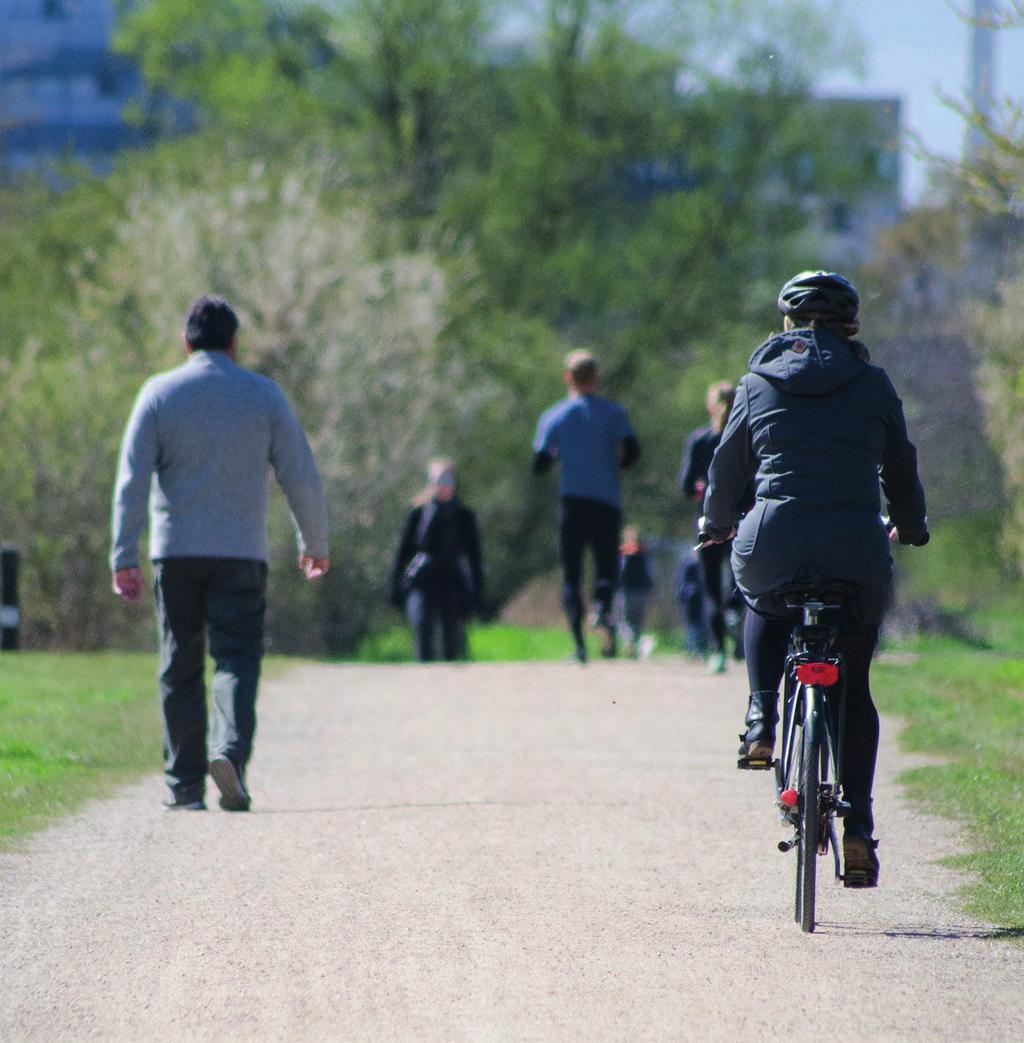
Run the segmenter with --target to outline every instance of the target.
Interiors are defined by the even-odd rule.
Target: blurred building
[[[903,215],[901,173],[901,104],[899,98],[823,97],[809,101],[809,118],[816,149],[792,158],[769,174],[760,188],[760,200],[765,207],[795,207],[805,217],[809,252],[820,264],[838,268],[855,268],[871,258],[879,232],[898,223]],[[689,190],[700,184],[702,176],[690,170],[683,156],[671,160],[635,162],[626,171],[623,195],[632,202],[643,202],[661,194]],[[727,139],[721,143],[726,150],[736,147]]]
[[[0,0],[0,169],[12,172],[44,168],[56,159],[74,159],[102,171],[119,148],[139,141],[142,133],[124,122],[125,105],[138,90],[139,80],[131,65],[112,53],[110,47],[114,16],[114,0]]]
[[[902,216],[901,153],[902,137],[900,100],[896,98],[831,97],[818,99],[814,105],[820,108],[821,118],[816,133],[834,137],[826,161],[831,167],[828,183],[836,186],[824,195],[814,185],[822,183],[813,167],[814,158],[808,155],[798,179],[802,196],[801,203],[810,220],[810,231],[820,238],[825,262],[836,267],[855,267],[867,261],[872,254],[879,232],[897,223]]]

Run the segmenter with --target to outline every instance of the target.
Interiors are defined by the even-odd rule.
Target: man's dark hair
[[[185,339],[193,350],[228,350],[239,327],[239,321],[236,314],[227,302],[220,297],[202,296],[193,301],[186,316],[184,331]]]

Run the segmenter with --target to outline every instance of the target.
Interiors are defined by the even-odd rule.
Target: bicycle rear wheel
[[[817,858],[819,842],[819,816],[821,753],[821,739],[813,718],[817,701],[812,690],[805,690],[806,711],[801,746],[800,781],[799,787],[800,803],[800,833],[798,851],[798,880],[797,887],[799,910],[799,921],[804,932],[813,932],[815,924],[815,903]]]

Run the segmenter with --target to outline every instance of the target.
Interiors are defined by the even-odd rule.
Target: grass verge
[[[469,659],[476,662],[551,661],[568,658],[572,650],[571,639],[566,630],[559,628],[531,628],[501,624],[472,625],[468,630]],[[396,626],[366,637],[351,658],[355,661],[371,663],[388,663],[411,662],[415,660],[410,627]],[[591,635],[588,639],[590,653],[595,659],[599,655],[597,638]]]
[[[567,629],[560,627],[545,628],[500,624],[472,624],[468,629],[469,659],[475,662],[559,661],[568,659],[572,651],[572,640]],[[370,663],[399,663],[415,661],[412,639],[409,626],[399,625],[370,635],[363,640],[356,651],[347,661]],[[675,633],[651,635],[655,638],[655,656],[679,652],[680,640]],[[600,643],[598,634],[588,633],[586,638],[589,656],[595,660],[600,659]],[[624,652],[624,642],[620,637],[619,654]]]
[[[917,655],[909,662],[879,662],[872,671],[873,689],[879,709],[907,720],[899,741],[906,750],[942,755],[943,764],[908,770],[901,778],[913,799],[937,814],[961,820],[969,832],[973,852],[948,859],[946,863],[974,874],[964,891],[968,911],[990,922],[1010,928],[1024,929],[1024,661],[991,651],[982,651],[944,639],[925,639],[907,647]]]
[[[120,782],[160,769],[161,736],[155,691],[155,657],[151,654],[104,654],[84,655],[19,652],[0,656],[0,849],[10,849],[20,837],[79,807],[85,800],[108,793]]]

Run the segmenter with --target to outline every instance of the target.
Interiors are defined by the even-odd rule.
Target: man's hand
[[[695,500],[702,503],[707,486],[706,482],[698,479],[694,483],[694,491],[691,497]]]
[[[930,540],[930,535],[927,529],[915,540],[905,540],[901,537],[898,529],[895,526],[889,530],[889,538],[890,542],[919,547],[926,545]]]
[[[113,573],[112,586],[113,591],[123,599],[126,603],[135,604],[141,600],[144,584],[143,578],[140,568],[135,567],[117,570]]]
[[[300,555],[298,562],[298,567],[308,581],[313,581],[323,577],[329,571],[329,558],[316,558],[305,555]]]

